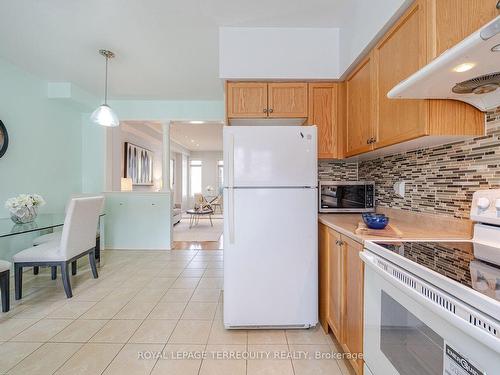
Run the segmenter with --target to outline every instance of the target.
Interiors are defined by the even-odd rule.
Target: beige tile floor
[[[98,279],[93,280],[87,265],[82,261],[77,275],[72,278],[74,298],[65,299],[60,279],[52,282],[48,270],[42,270],[37,277],[25,272],[23,287],[24,295],[21,301],[13,301],[11,312],[0,315],[0,374],[101,374],[246,375],[318,375],[322,374],[347,375],[353,372],[342,359],[314,359],[318,353],[337,353],[336,344],[319,328],[307,330],[229,331],[224,329],[222,321],[222,250],[177,250],[172,251],[104,251]]]

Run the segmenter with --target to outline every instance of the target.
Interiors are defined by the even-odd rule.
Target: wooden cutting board
[[[389,224],[383,229],[372,229],[368,228],[364,222],[359,222],[355,233],[359,235],[370,236],[386,237],[393,238],[402,238],[403,234],[396,226]]]

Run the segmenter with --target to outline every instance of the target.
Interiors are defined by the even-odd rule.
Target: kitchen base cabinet
[[[363,245],[348,238],[342,236],[342,242],[344,258],[344,269],[343,274],[344,278],[343,289],[343,293],[345,300],[343,314],[343,331],[341,343],[344,351],[354,354],[363,353],[363,302],[364,280],[364,265],[359,255],[363,249]],[[352,366],[357,374],[363,373],[363,360],[359,358],[350,360]]]
[[[329,274],[329,259],[328,255],[329,251],[329,244],[328,227],[320,224],[318,227],[319,228],[318,245],[319,243],[318,264],[319,267],[318,272],[319,278],[318,289],[319,297],[318,295],[319,307],[319,322],[324,330],[328,332],[329,328],[327,319],[328,315],[329,281],[328,282]]]
[[[340,233],[334,231],[329,228],[328,231],[328,282],[329,286],[328,291],[328,300],[327,321],[333,333],[338,338],[339,342],[343,342],[343,330],[342,328],[344,308],[344,301],[343,297],[344,293],[344,284],[343,280],[344,270],[344,248],[342,245]]]
[[[320,303],[319,310],[319,321],[326,333],[331,330],[342,347],[343,351],[354,355],[350,362],[356,374],[363,374],[363,361],[358,354],[363,352],[363,311],[364,265],[358,254],[363,250],[363,245],[335,231],[323,224],[319,224],[319,299]]]

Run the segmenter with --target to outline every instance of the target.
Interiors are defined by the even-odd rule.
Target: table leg
[[[72,275],[76,275],[77,271],[77,261],[73,261],[72,263],[71,261],[71,273]]]
[[[212,216],[213,215],[209,215],[210,222],[212,227],[213,227]]]

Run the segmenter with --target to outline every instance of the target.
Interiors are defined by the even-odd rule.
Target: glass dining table
[[[9,218],[0,218],[0,238],[14,236],[37,231],[50,231],[56,228],[63,226],[65,218],[65,213],[56,213],[54,214],[39,214],[33,222],[22,224],[16,224]],[[102,228],[102,218],[106,215],[101,213],[99,220],[99,233],[96,237],[96,241],[95,256],[97,261],[100,261],[101,237],[100,233],[103,233]]]

